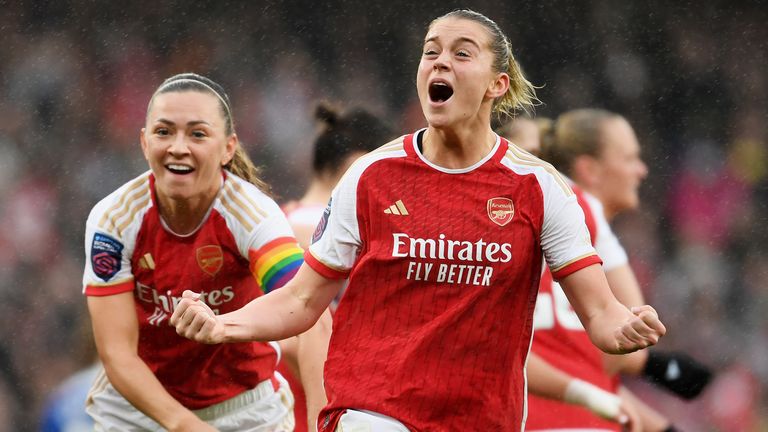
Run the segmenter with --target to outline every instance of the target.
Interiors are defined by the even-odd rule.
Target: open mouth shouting
[[[166,169],[174,174],[180,175],[184,175],[192,173],[195,169],[190,166],[181,164],[166,164],[165,167]]]
[[[454,92],[450,84],[444,81],[436,80],[429,84],[428,90],[430,101],[435,104],[441,104],[449,100],[452,96]]]

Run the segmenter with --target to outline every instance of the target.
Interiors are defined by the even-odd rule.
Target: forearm
[[[328,346],[331,334],[332,320],[330,312],[326,310],[314,326],[306,332],[298,336],[298,356],[301,382],[306,396],[308,424],[311,431],[315,430],[320,410],[328,403],[323,383],[324,364],[327,356]]]
[[[541,397],[581,406],[606,419],[616,420],[620,413],[620,401],[619,397],[587,382],[574,377],[553,366],[534,353],[530,353],[527,366],[528,378],[528,389],[530,393]]]
[[[593,265],[577,271],[563,278],[560,282],[569,301],[592,341],[599,349],[610,354],[626,354],[655,344],[667,332],[654,309],[648,305],[636,306],[631,310],[617,301],[609,287],[604,274],[599,266]]]
[[[252,301],[241,309],[218,317],[223,326],[222,342],[261,341],[265,342],[281,340],[298,335],[310,329],[326,309],[343,284],[342,280],[326,279],[307,265],[303,264],[295,275],[286,285]]]
[[[286,286],[253,300],[241,309],[218,316],[224,326],[223,342],[261,341],[265,342],[285,339],[307,331],[318,319],[324,309],[312,303],[309,299],[303,298],[293,292],[289,286]]]
[[[120,394],[139,410],[156,421],[168,430],[181,430],[184,424],[201,421],[190,411],[170,395],[143,361],[138,356],[123,355],[116,359],[102,358],[106,373],[110,382]]]
[[[536,354],[532,352],[529,355],[526,369],[528,380],[528,391],[532,394],[545,398],[555,400],[563,400],[565,395],[566,389],[572,378],[571,376],[550,365],[550,364]]]
[[[624,306],[615,300],[608,302],[600,309],[583,322],[585,329],[594,345],[604,352],[610,354],[625,354],[633,351],[628,349],[620,343],[619,338],[621,331],[621,327],[629,320],[633,318],[633,314]]]

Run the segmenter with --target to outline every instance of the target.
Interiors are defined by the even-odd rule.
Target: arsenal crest
[[[490,220],[500,226],[505,226],[511,221],[514,215],[514,206],[511,199],[502,197],[496,197],[488,200],[487,205],[487,210]]]
[[[197,263],[204,272],[211,276],[215,276],[223,266],[223,253],[221,247],[217,245],[207,245],[197,249],[196,253]]]

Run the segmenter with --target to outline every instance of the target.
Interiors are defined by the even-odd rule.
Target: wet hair
[[[573,162],[578,156],[585,155],[591,156],[596,158],[600,156],[603,150],[603,143],[601,137],[602,127],[606,121],[624,118],[620,115],[603,109],[577,109],[565,113],[559,116],[556,121],[539,125],[541,141],[541,157],[549,162],[557,169],[567,175],[571,175],[571,167]]]
[[[314,176],[329,174],[336,176],[343,167],[344,160],[354,153],[361,152],[366,153],[375,149],[394,138],[394,134],[390,126],[368,111],[359,107],[351,108],[343,112],[325,102],[320,102],[315,109],[315,118],[320,127],[314,142],[314,152],[312,164]]]
[[[211,94],[218,99],[221,113],[225,121],[225,132],[228,137],[235,133],[234,122],[229,98],[222,86],[207,77],[194,73],[181,73],[168,78],[157,88],[148,105],[147,111],[148,113],[156,96],[160,94],[176,92],[194,91]],[[270,186],[260,178],[260,170],[254,164],[240,143],[238,143],[232,159],[223,167],[235,175],[242,178],[256,186],[265,193],[270,193]]]
[[[494,56],[493,71],[499,73],[507,73],[510,78],[510,86],[506,93],[494,101],[493,111],[499,115],[506,115],[513,116],[519,110],[530,113],[540,102],[536,96],[536,87],[526,79],[520,66],[513,55],[511,44],[506,36],[494,21],[482,14],[468,9],[460,9],[448,13],[432,21],[429,26],[430,29],[437,21],[448,18],[464,19],[480,23],[491,35],[490,48]]]

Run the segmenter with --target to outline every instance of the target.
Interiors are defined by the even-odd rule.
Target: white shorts
[[[362,411],[352,410],[348,409],[340,418],[339,423],[335,432],[410,432],[405,425],[393,418],[380,414],[374,412],[361,410]]]
[[[283,377],[275,373],[280,388],[275,391],[271,380],[265,380],[252,389],[230,399],[203,409],[192,411],[200,418],[222,432],[239,432],[243,431],[262,432],[289,432],[294,430],[294,398],[287,383]],[[134,407],[111,385],[102,370],[86,403],[86,411],[94,420],[95,424],[94,431],[101,432],[165,431],[165,429],[152,419]]]

